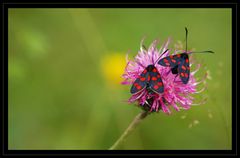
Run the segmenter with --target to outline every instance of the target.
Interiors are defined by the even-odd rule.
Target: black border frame
[[[205,155],[214,156],[218,156],[222,155],[229,156],[237,156],[237,87],[237,36],[238,38],[237,29],[237,13],[238,4],[232,1],[224,2],[220,0],[216,3],[210,2],[211,1],[205,2],[186,3],[172,2],[172,0],[166,2],[144,3],[118,2],[114,3],[102,2],[86,2],[78,3],[80,2],[55,3],[48,1],[44,0],[40,2],[14,2],[11,0],[3,3],[1,8],[2,12],[2,42],[1,42],[3,50],[2,57],[2,66],[3,76],[2,81],[3,89],[2,102],[3,100],[2,109],[2,126],[3,130],[1,130],[2,146],[1,151],[3,156],[33,156],[40,155],[44,156],[48,155],[55,156],[82,156],[86,155],[93,156],[99,155],[104,156],[112,156],[116,155],[129,156],[166,156],[181,155],[190,156],[188,155],[197,156],[207,156]],[[232,141],[232,150],[8,150],[8,9],[11,8],[135,8],[133,7],[140,8],[232,8],[232,76]]]

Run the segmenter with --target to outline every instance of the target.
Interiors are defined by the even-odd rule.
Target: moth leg
[[[168,76],[171,71],[171,68],[167,73]]]
[[[174,79],[174,82],[178,82],[176,81],[175,81],[177,77],[179,74],[177,74]]]

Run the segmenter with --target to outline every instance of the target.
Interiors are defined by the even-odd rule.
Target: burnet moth
[[[164,87],[161,76],[156,67],[154,65],[156,64],[150,64],[152,65],[148,65],[144,70],[133,83],[133,84],[130,91],[132,94],[136,94],[142,91],[146,88],[150,93],[153,92],[160,94],[164,92]],[[167,52],[168,50],[164,51]]]
[[[186,34],[186,52],[180,53],[181,54],[171,55],[163,58],[158,61],[158,64],[166,67],[170,67],[171,69],[172,74],[176,74],[180,76],[181,81],[185,84],[187,84],[189,80],[190,71],[189,62],[189,56],[187,55],[194,53],[215,53],[212,51],[207,51],[197,52],[193,52],[187,53],[187,41],[188,31],[186,27],[185,26]]]

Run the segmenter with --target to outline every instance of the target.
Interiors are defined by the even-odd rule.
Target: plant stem
[[[134,120],[132,122],[124,132],[121,136],[109,149],[110,150],[114,150],[118,148],[125,140],[128,135],[130,135],[130,134],[136,127],[141,121],[142,120],[150,113],[145,111],[144,111],[140,113],[134,118]]]

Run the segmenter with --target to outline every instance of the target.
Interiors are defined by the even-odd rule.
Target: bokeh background
[[[139,49],[141,39],[146,36],[145,45],[148,46],[157,37],[162,44],[168,37],[172,37],[172,48],[179,40],[184,42],[185,34],[184,26],[188,27],[189,33],[188,46],[198,51],[205,50],[212,50],[216,54],[193,54],[194,58],[202,64],[201,70],[196,75],[199,80],[208,71],[207,90],[195,96],[197,101],[207,97],[207,103],[200,106],[194,106],[190,110],[177,112],[173,110],[170,116],[161,112],[153,114],[146,118],[128,138],[120,148],[125,149],[231,149],[232,138],[231,113],[231,75],[231,38],[231,9],[225,9],[9,9],[8,42],[8,96],[9,105],[8,136],[9,149],[99,149],[106,150],[117,140],[133,119],[141,110],[134,105],[129,105],[126,101],[130,96],[129,90],[131,86],[124,86],[120,84],[123,71],[126,63],[125,58],[127,51],[132,59]],[[204,86],[200,85],[198,90]]]

